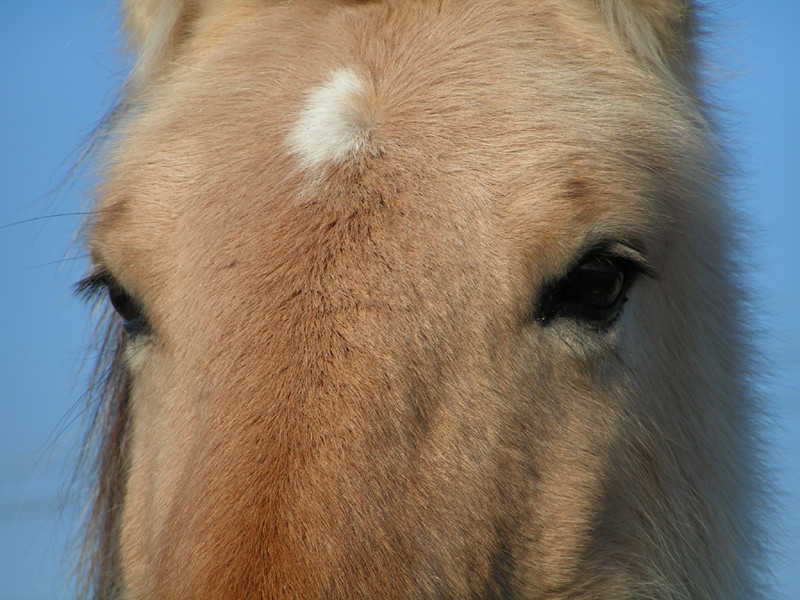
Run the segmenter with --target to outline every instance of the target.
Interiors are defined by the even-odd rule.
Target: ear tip
[[[181,25],[188,10],[193,4],[193,0],[123,0],[124,18],[124,26],[138,56],[132,79],[141,81],[157,71],[168,55],[178,36],[176,34]]]
[[[694,70],[694,42],[696,26],[697,3],[693,0],[592,0],[593,4],[599,8],[610,30],[640,59],[662,72],[667,72],[685,81]]]
[[[124,26],[129,35],[138,48],[142,47],[146,42],[149,33],[155,26],[158,14],[159,2],[155,0],[123,0],[122,4],[124,15]]]

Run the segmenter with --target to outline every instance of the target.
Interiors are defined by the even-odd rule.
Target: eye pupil
[[[622,269],[607,259],[593,258],[578,266],[570,275],[566,292],[569,299],[576,303],[589,309],[602,309],[613,307],[620,298],[623,292],[625,283],[625,275]]]
[[[108,286],[109,300],[115,310],[125,322],[132,321],[140,317],[141,313],[140,307],[122,287],[115,283]]]

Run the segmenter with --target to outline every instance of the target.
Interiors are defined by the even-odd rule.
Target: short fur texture
[[[728,207],[724,204],[718,148],[696,90],[695,7],[680,0],[295,0],[125,0],[127,23],[139,60],[131,77],[87,241],[95,262],[142,305],[150,330],[134,340],[111,330],[111,365],[95,428],[98,485],[85,561],[88,595],[124,599],[439,598],[732,600],[758,597],[758,469],[753,431],[755,417]],[[656,276],[635,281],[619,320],[601,332],[566,318],[545,323],[529,318],[544,288],[563,277],[590,248],[613,241],[643,251]],[[331,129],[337,115],[308,113],[333,73],[353,73],[335,99],[358,127]],[[325,154],[298,131],[298,122],[334,131]]]

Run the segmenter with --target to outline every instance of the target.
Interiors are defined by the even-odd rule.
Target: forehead
[[[459,3],[296,3],[231,6],[202,18],[168,78],[149,89],[114,156],[101,202],[104,209],[94,228],[94,247],[107,259],[146,253],[141,236],[156,234],[162,240],[205,222],[219,237],[227,222],[233,236],[256,223],[272,222],[293,207],[346,211],[379,199],[407,203],[420,219],[473,219],[480,211],[515,216],[523,225],[542,224],[541,241],[557,229],[568,238],[601,225],[646,229],[651,202],[652,175],[682,151],[663,141],[675,112],[653,80],[633,66],[599,28],[558,4],[496,3],[466,9]]]

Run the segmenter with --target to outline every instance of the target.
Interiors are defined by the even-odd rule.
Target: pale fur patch
[[[363,107],[364,88],[361,81],[351,68],[343,68],[332,73],[327,82],[311,90],[293,128],[288,137],[288,143],[291,153],[296,156],[303,168],[314,169],[326,163],[341,163],[359,151],[366,141],[370,125],[370,119]]]
[[[152,334],[148,333],[143,333],[133,337],[129,337],[126,343],[123,355],[126,364],[131,374],[135,374],[141,371],[145,362],[152,343]]]

